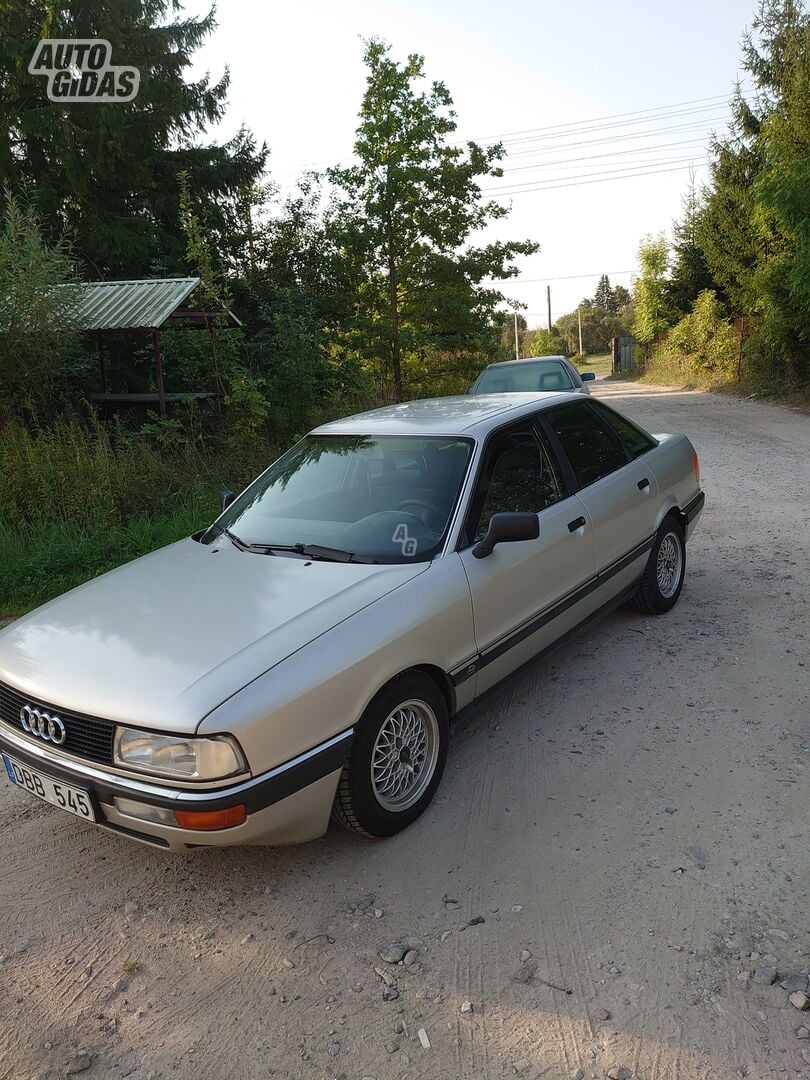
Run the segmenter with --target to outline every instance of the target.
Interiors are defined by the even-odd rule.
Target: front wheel
[[[672,516],[663,522],[656,536],[645,571],[633,600],[633,605],[642,613],[652,615],[664,614],[673,608],[679,597],[684,579],[686,563],[685,540],[682,527]]]
[[[399,676],[381,690],[369,705],[358,725],[349,760],[340,779],[332,816],[345,827],[375,838],[389,837],[404,829],[422,814],[432,799],[444,772],[449,740],[449,718],[446,702],[435,682],[423,672],[411,671]]]

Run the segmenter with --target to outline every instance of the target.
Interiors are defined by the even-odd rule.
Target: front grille
[[[109,721],[83,715],[25,696],[0,683],[0,719],[36,743],[55,749],[51,744],[29,735],[23,728],[20,717],[21,710],[26,704],[59,716],[65,724],[67,735],[65,742],[56,749],[102,764],[111,764],[115,725]]]

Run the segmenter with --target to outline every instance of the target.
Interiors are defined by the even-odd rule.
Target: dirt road
[[[700,451],[708,505],[689,553],[686,587],[676,611],[656,621],[621,610],[479,704],[456,731],[440,796],[422,820],[393,842],[367,845],[334,828],[319,842],[298,849],[221,851],[175,859],[97,832],[3,785],[0,789],[0,1078],[61,1077],[71,1062],[91,1078],[371,1078],[632,1077],[647,1080],[810,1077],[810,1039],[795,1034],[810,1018],[791,1005],[780,980],[810,970],[810,733],[808,620],[810,609],[810,420],[780,407],[630,384],[603,384],[596,392],[655,431],[686,431]],[[406,939],[418,955],[411,967],[384,964],[377,950]],[[742,973],[776,967],[776,983],[752,981]],[[377,968],[395,985],[399,997],[386,1002]]]

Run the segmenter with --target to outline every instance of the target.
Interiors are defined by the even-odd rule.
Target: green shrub
[[[698,295],[691,313],[679,321],[669,332],[661,344],[653,349],[646,365],[647,376],[656,381],[682,383],[705,387],[720,385],[732,381],[736,376],[740,345],[739,336],[732,323],[727,319],[722,305],[713,291],[707,289]]]
[[[0,215],[0,421],[5,413],[41,419],[52,416],[64,398],[69,381],[82,372],[85,362],[77,348],[77,338],[70,328],[70,320],[75,301],[75,271],[67,243],[63,239],[52,245],[47,243],[34,208],[26,198],[18,198],[6,190]]]

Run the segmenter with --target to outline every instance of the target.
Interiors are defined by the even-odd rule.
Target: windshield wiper
[[[272,553],[278,551],[289,551],[315,560],[336,562],[374,564],[378,561],[369,557],[359,555],[337,548],[313,544],[296,543],[291,545],[272,544],[262,545],[250,545],[250,550],[260,550],[266,553]]]
[[[247,543],[227,528],[215,523],[211,527],[216,528],[220,535],[225,535],[240,551],[263,554],[272,554],[276,552],[290,552],[319,561],[326,561],[352,563],[376,564],[377,560],[372,558],[355,554],[342,549],[312,544],[297,543],[289,545],[277,544]]]
[[[209,526],[209,530],[215,530],[219,536],[225,535],[238,549],[245,551],[251,550],[251,545],[245,543],[242,539],[225,527],[215,522]]]

